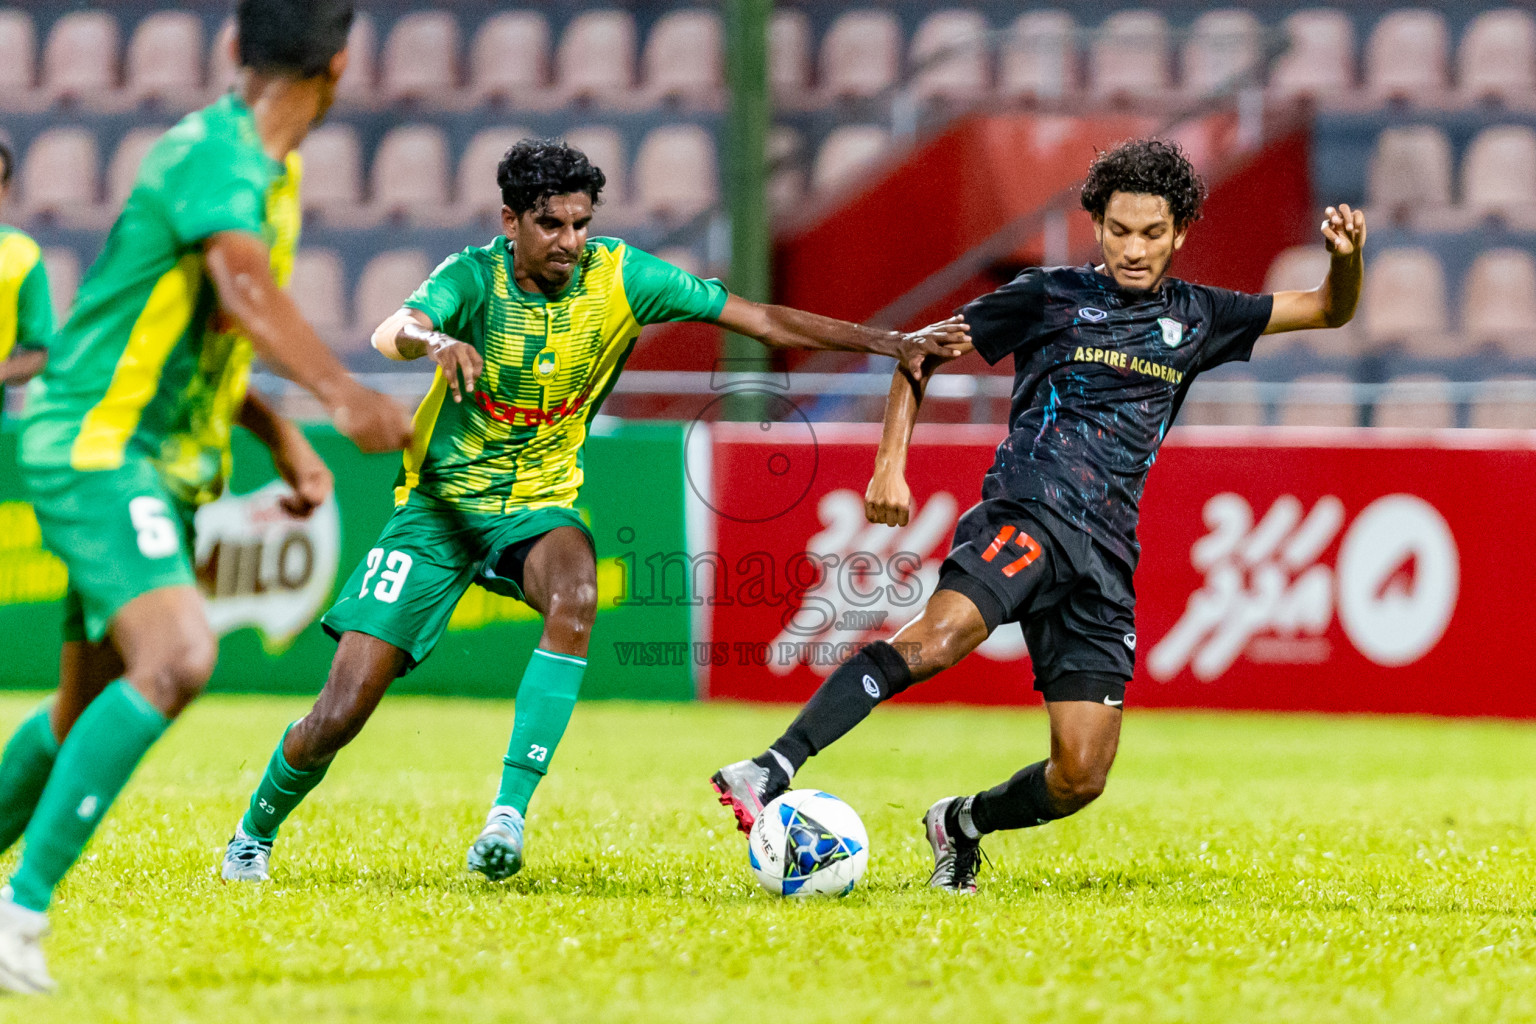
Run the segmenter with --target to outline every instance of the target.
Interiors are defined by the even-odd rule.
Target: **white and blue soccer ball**
[[[868,857],[868,840],[865,828],[857,813],[847,804],[826,792],[805,789],[788,791],[767,805],[758,817],[748,836],[749,862],[759,881],[769,893],[788,897],[841,896],[851,891],[865,873]]]

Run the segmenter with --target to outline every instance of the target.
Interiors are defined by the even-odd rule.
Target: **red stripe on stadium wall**
[[[1536,490],[1536,433],[1260,430],[1191,428],[1173,432],[1148,483],[1141,518],[1142,561],[1137,574],[1137,673],[1128,694],[1129,706],[1415,713],[1536,717],[1526,646],[1536,614],[1536,545],[1529,541]],[[716,516],[713,539],[720,556],[709,638],[729,656],[709,669],[708,692],[715,698],[799,702],[807,698],[836,664],[869,640],[890,637],[930,595],[958,517],[975,501],[1001,430],[995,427],[919,427],[908,464],[914,511],[908,527],[894,529],[866,524],[861,510],[879,427],[858,425],[803,430],[804,437],[764,439],[756,426],[719,425],[713,438],[711,487],[736,517]],[[1038,703],[1020,630],[1007,625],[965,663],[903,694],[901,700],[1015,704]],[[1018,536],[1003,545],[1028,557]]]

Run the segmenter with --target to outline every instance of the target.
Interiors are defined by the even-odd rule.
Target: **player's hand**
[[[288,432],[281,444],[272,453],[274,465],[281,479],[292,488],[292,493],[279,499],[279,506],[292,517],[306,519],[331,496],[334,484],[332,473],[301,432],[295,428]]]
[[[869,523],[893,526],[904,526],[908,524],[911,510],[911,493],[902,473],[887,471],[878,466],[866,490],[865,501],[865,514]]]
[[[337,430],[350,439],[365,454],[404,450],[412,441],[412,425],[409,417],[399,405],[386,396],[349,380],[340,398],[333,403],[331,411],[333,422]]]
[[[960,315],[956,315],[900,337],[898,359],[905,373],[915,379],[922,379],[924,360],[932,357],[935,365],[957,358],[973,348],[968,326]]]
[[[1362,251],[1367,232],[1364,211],[1353,210],[1348,204],[1341,204],[1337,207],[1327,207],[1321,228],[1328,251],[1335,256],[1345,257],[1357,254]]]
[[[471,346],[443,334],[434,334],[428,349],[429,358],[441,368],[454,401],[461,404],[464,395],[472,394],[483,371],[483,360],[479,352]]]

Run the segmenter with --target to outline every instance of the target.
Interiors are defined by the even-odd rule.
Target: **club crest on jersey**
[[[1161,329],[1162,340],[1168,348],[1177,348],[1184,340],[1184,325],[1180,322],[1171,318],[1159,318],[1157,322]]]
[[[1083,307],[1078,310],[1079,316],[1088,321],[1096,323],[1104,320],[1109,316],[1106,311],[1093,307]]]
[[[534,368],[539,384],[545,384],[552,380],[558,370],[558,354],[552,348],[545,348],[536,355],[534,362]]]

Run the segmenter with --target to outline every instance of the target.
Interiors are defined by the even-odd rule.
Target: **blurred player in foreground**
[[[1021,623],[1050,720],[1050,755],[986,792],[936,802],[922,819],[936,860],[930,886],[974,892],[982,834],[1028,827],[1073,814],[1101,794],[1117,750],[1126,686],[1132,676],[1136,641],[1132,576],[1139,554],[1135,531],[1145,478],[1196,374],[1228,361],[1247,360],[1261,334],[1340,326],[1352,318],[1362,284],[1365,217],[1347,207],[1329,208],[1321,230],[1332,259],[1326,279],[1314,290],[1250,296],[1165,276],[1202,204],[1205,188],[1182,151],[1157,140],[1137,140],[1098,157],[1081,191],[1102,249],[1100,266],[1034,268],[961,309],[978,350],[990,364],[1012,355],[1016,375],[1007,436],[982,484],[982,501],[961,517],[936,590],[921,613],[888,641],[869,644],[830,676],[768,752],[721,769],[711,782],[744,831],[806,761],[856,726],[881,702],[959,662],[1003,623]],[[870,522],[905,525],[911,510],[904,462],[930,366],[919,379],[895,375],[865,509]]]
[[[47,343],[55,328],[47,277],[38,243],[19,230],[0,223],[0,412],[4,412],[4,386],[25,383],[41,372],[47,361]],[[13,177],[14,153],[0,141],[0,208],[4,204]]]
[[[509,150],[498,169],[504,236],[450,257],[373,336],[374,347],[393,360],[428,357],[438,366],[433,386],[415,415],[416,435],[396,487],[396,508],[373,550],[355,571],[322,623],[339,644],[329,677],[311,713],[287,729],[228,847],[221,872],[226,879],[265,881],[277,828],[324,776],[337,753],[358,734],[394,679],[418,665],[435,648],[463,592],[473,582],[527,603],[544,618],[544,631],[517,689],[515,719],[498,794],[485,826],[468,854],[468,867],[496,881],[518,871],[523,861],[524,814],[567,726],[580,686],[597,605],[595,542],[573,507],[583,480],[581,452],[592,419],[611,390],[643,326],[661,322],[710,321],[775,348],[848,350],[894,356],[911,372],[960,354],[968,338],[955,319],[912,334],[875,330],[790,309],[747,301],[614,238],[588,238],[589,226],[606,178],[582,153],[558,142],[526,140]],[[636,485],[644,487],[643,467],[635,467]]]
[[[193,575],[192,512],[219,493],[228,474],[231,423],[238,421],[269,446],[278,472],[295,489],[288,510],[305,516],[331,493],[331,475],[298,430],[247,389],[253,351],[321,399],[341,431],[367,452],[401,450],[411,438],[405,411],[350,379],[276,282],[290,273],[299,230],[298,163],[293,151],[330,105],[342,69],[353,6],[346,0],[242,0],[238,9],[239,87],[166,133],[145,158],[133,190],[53,347],[52,359],[31,394],[20,459],[45,542],[69,569],[60,688],[54,701],[23,722],[0,761],[0,850],[25,830],[24,856],[0,903],[0,986],[27,994],[52,989],[39,943],[54,891],[143,756],[207,683],[218,652]]]

